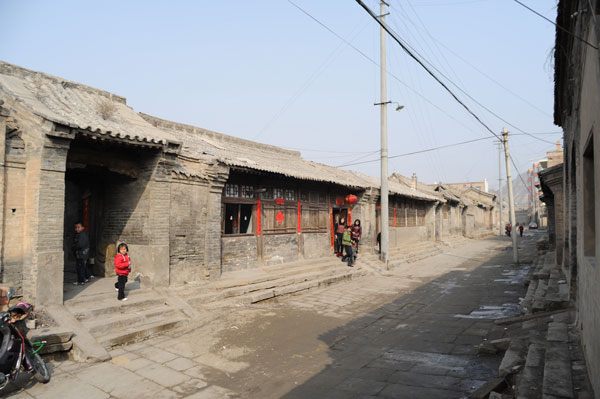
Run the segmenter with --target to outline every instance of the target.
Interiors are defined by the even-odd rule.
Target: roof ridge
[[[105,97],[113,101],[127,105],[126,104],[126,98],[110,92],[60,77],[38,71],[35,71],[0,60],[0,74],[16,77],[24,79],[29,77],[33,79],[37,77],[47,80],[55,84],[59,84],[63,86],[63,88],[73,88]]]
[[[153,126],[181,131],[185,131],[189,133],[198,133],[220,141],[241,144],[243,145],[287,155],[294,156],[302,159],[300,151],[289,150],[276,146],[257,142],[209,130],[199,127],[156,117],[142,112],[137,113],[145,120],[153,125]]]

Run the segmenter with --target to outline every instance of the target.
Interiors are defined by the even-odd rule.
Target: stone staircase
[[[65,307],[90,333],[98,342],[102,346],[107,349],[126,344],[143,340],[167,332],[171,333],[181,330],[189,324],[190,318],[189,312],[183,307],[173,303],[153,290],[147,289],[136,289],[128,291],[128,301],[123,302],[116,299],[116,293],[113,289],[108,292],[91,295],[84,295],[65,301]]]
[[[337,257],[332,256],[324,258],[305,260],[273,266],[264,266],[259,268],[223,274],[221,278],[215,282],[199,284],[189,284],[185,287],[171,288],[169,292],[183,300],[191,306],[196,308],[218,302],[223,303],[252,304],[321,287],[366,275],[367,271],[363,266],[361,256],[353,267],[349,267]]]
[[[387,274],[394,268],[402,264],[411,263],[442,253],[442,246],[439,242],[429,241],[420,241],[411,244],[403,248],[391,248],[389,256],[389,270],[386,270],[384,265],[379,260],[379,253],[361,254],[359,256],[359,260],[363,266],[376,273],[383,274]]]
[[[523,314],[559,309],[566,307],[569,303],[569,288],[564,275],[560,267],[555,264],[555,252],[549,251],[544,254],[536,258],[528,276],[524,282],[529,286],[525,297],[521,304],[521,309]]]
[[[587,373],[579,335],[574,324],[574,310],[570,307],[568,289],[559,266],[554,264],[554,251],[542,251],[534,261],[533,266],[526,281],[529,285],[527,294],[521,304],[522,316],[506,320],[496,320],[495,323],[507,327],[510,331],[511,338],[499,368],[499,376],[509,382],[504,392],[498,393],[521,399],[552,399],[557,398],[590,399],[595,397]]]

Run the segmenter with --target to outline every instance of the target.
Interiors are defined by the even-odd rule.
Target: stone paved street
[[[392,276],[369,276],[273,302],[249,306],[234,306],[205,309],[215,315],[210,323],[178,337],[160,337],[112,351],[113,361],[99,364],[79,364],[68,360],[51,362],[53,378],[47,386],[24,379],[19,384],[25,389],[13,390],[9,397],[20,398],[217,398],[462,398],[496,375],[501,355],[478,355],[475,346],[487,338],[500,338],[506,330],[494,326],[493,318],[512,316],[518,311],[516,307],[525,290],[521,281],[528,266],[514,267],[510,265],[511,254],[506,238],[492,238],[470,243],[442,254],[396,269]],[[532,252],[537,234],[527,234],[522,243],[525,257]]]

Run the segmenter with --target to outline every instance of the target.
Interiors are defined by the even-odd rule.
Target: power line
[[[482,138],[474,139],[466,141],[445,145],[407,153],[395,155],[393,156],[389,156],[388,159],[392,159],[423,153],[437,150],[457,146],[462,145],[479,141],[492,139],[494,137],[484,137]],[[342,167],[355,165],[376,162],[377,162],[381,159],[375,159],[371,160],[359,162],[347,163],[335,167]]]
[[[262,128],[254,137],[255,141],[257,139],[271,127],[273,123],[277,121],[292,105],[317,79],[327,68],[342,51],[344,42],[348,42],[346,39],[337,46],[308,78],[288,99]],[[356,31],[353,38],[362,32],[366,26]]]
[[[282,148],[288,149],[291,150],[295,150],[311,152],[333,153],[353,154],[351,155],[360,154],[371,153],[379,151],[380,150],[368,151],[346,151],[330,150],[316,149],[312,149],[293,147],[282,146]]]
[[[424,62],[429,65],[452,85],[474,102],[488,112],[497,118],[513,128],[540,141],[552,144],[555,144],[540,138],[538,138],[511,123],[483,104],[476,99],[454,82],[434,65],[424,57],[416,50],[407,43],[401,43],[400,39],[396,37],[397,33],[387,26],[386,31],[392,36],[410,56],[414,59],[449,92],[449,90],[429,69],[425,67]],[[422,62],[406,48],[408,47],[421,58],[425,60]],[[376,19],[380,25],[384,26],[385,24]],[[451,92],[450,92],[455,99],[459,99]],[[496,134],[492,132],[500,141],[501,139]],[[475,117],[483,124],[477,116]],[[364,4],[359,0],[357,2]],[[466,109],[474,115],[469,109]],[[492,130],[488,128],[488,130]]]
[[[520,179],[526,189],[528,187],[523,178],[521,175],[521,171],[520,173],[519,170],[514,160],[512,155],[510,154],[509,153],[509,157],[515,169],[518,174]]]
[[[471,63],[432,35],[428,31],[418,15],[414,10],[414,6],[410,3],[409,4],[415,14],[421,23],[432,40],[438,43],[453,55],[494,83],[509,93],[518,98],[535,109],[547,116],[551,116],[551,115],[515,92],[508,88],[492,77]],[[392,8],[397,9],[394,5],[391,5]]]
[[[500,141],[502,140],[499,136],[472,111],[465,103],[461,101],[453,91],[449,89],[447,85],[443,82],[417,57],[413,53],[397,36],[386,24],[382,22],[372,10],[367,6],[366,6],[362,0],[356,0],[359,5],[364,8],[371,17],[398,43],[406,53],[425,69],[426,72],[431,76],[468,112],[491,134]]]
[[[518,0],[514,0],[516,3],[527,9],[533,13],[537,15],[548,22],[552,24],[559,29],[579,40],[593,48],[597,50],[599,49],[598,47],[594,45],[577,35],[563,27],[557,24],[553,21],[543,15],[525,4]],[[590,10],[590,12],[594,12],[592,11]]]
[[[379,63],[372,58],[326,25],[308,12],[292,1],[288,0],[288,2],[325,29],[338,38],[346,43],[350,47],[375,66],[380,67]],[[471,130],[471,128],[437,105],[422,94],[410,86],[390,71],[386,69],[386,73],[395,80],[400,83],[412,92],[421,98],[448,117],[464,127]]]

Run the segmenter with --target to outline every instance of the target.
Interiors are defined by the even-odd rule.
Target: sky
[[[0,29],[0,60],[93,86],[126,97],[128,105],[136,111],[254,141],[300,150],[304,158],[334,166],[341,166],[379,177],[380,121],[380,98],[379,49],[379,26],[355,0],[155,1],[84,1],[0,0],[0,15],[4,16]],[[561,139],[561,129],[553,125],[553,64],[554,26],[511,0],[391,0],[386,22],[434,71],[458,97],[498,135],[504,126],[510,131],[510,151],[521,173],[555,146],[551,142]],[[387,41],[387,99],[405,106],[397,113],[393,104],[388,109],[389,173],[416,174],[421,182],[489,181],[491,189],[498,186],[498,153],[491,133],[485,129],[388,36]],[[556,2],[544,0],[523,0],[529,6],[555,21]],[[395,156],[481,138],[476,142],[413,155]],[[378,14],[378,0],[364,0],[366,4]],[[521,132],[545,134],[529,136]],[[476,103],[490,109],[496,117]]]

